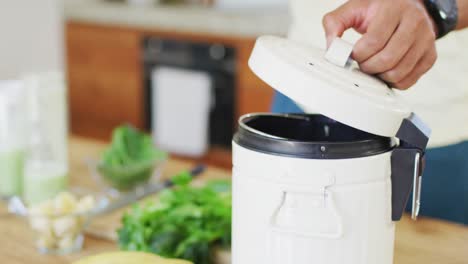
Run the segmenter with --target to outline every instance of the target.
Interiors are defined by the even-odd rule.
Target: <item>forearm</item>
[[[459,29],[463,29],[468,27],[468,0],[457,0],[459,16],[458,17],[458,21],[456,29],[459,30]]]

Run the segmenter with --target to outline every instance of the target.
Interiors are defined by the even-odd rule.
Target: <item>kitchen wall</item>
[[[283,7],[288,5],[289,0],[215,0],[215,3],[216,7],[224,9],[253,9],[260,8],[279,7]]]
[[[63,30],[61,0],[1,0],[0,6],[0,79],[14,78],[21,74],[29,72],[37,72],[63,70]]]

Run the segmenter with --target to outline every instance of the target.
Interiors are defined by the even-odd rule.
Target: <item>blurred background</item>
[[[226,199],[232,165],[231,142],[239,117],[245,114],[270,111],[274,91],[253,74],[248,66],[248,60],[257,37],[263,35],[287,36],[292,21],[290,38],[303,37],[314,38],[322,33],[322,27],[313,21],[328,7],[303,0],[293,6],[295,21],[291,19],[287,5],[295,0],[16,0],[12,1],[0,0],[0,244],[12,245],[0,248],[0,257],[10,263],[66,263],[94,253],[116,250],[119,238],[116,231],[125,225],[122,216],[136,201],[144,198],[157,200],[152,195],[172,185],[171,179],[191,179],[200,176],[200,182],[216,179],[227,180],[224,191],[216,194],[225,199],[223,221],[230,225],[231,199]],[[468,35],[449,36],[438,42],[441,55],[434,78],[427,78],[407,95],[415,105],[415,112],[431,117],[437,126],[435,148],[459,142],[446,142],[446,138],[465,140],[468,123],[459,121],[460,129],[442,129],[450,119],[447,110],[463,111],[466,105],[463,73],[467,60],[461,53],[468,42]],[[395,263],[467,263],[466,247],[468,239],[467,228],[427,219],[413,226],[407,216],[398,226]],[[468,200],[465,174],[467,142],[462,146],[437,150],[426,156],[435,177],[423,194],[425,206],[436,213],[422,211],[424,215],[467,223],[466,210],[460,210]],[[172,219],[184,226],[177,214],[180,210],[192,218],[191,201],[183,200],[171,208],[177,217],[161,217],[165,224],[172,226]],[[82,253],[50,258],[36,253],[66,254],[82,250],[84,233],[88,242]],[[120,248],[127,249],[134,242],[123,232]],[[75,223],[63,229],[55,220],[63,216]],[[230,230],[214,218],[222,232],[212,231],[230,238]],[[154,241],[167,241],[167,232],[161,232]],[[183,228],[173,228],[181,232],[173,236],[178,238],[193,237],[182,233]],[[204,202],[219,211],[219,201]],[[144,229],[133,231],[139,239],[141,232],[148,232],[144,223]],[[218,239],[208,245],[219,251]],[[196,241],[204,249],[196,254],[205,254],[208,248]],[[453,104],[453,109],[447,109],[443,101]],[[140,211],[128,215],[140,219]],[[18,221],[11,213],[30,221]],[[315,41],[326,41],[321,35]],[[172,251],[180,251],[175,243]],[[302,6],[309,3],[311,10]]]
[[[100,220],[95,220],[87,232],[107,241],[108,248],[116,248],[116,234],[125,207],[172,184],[167,178],[179,175],[197,176],[207,167],[214,178],[229,178],[232,165],[231,142],[239,116],[249,113],[269,111],[274,92],[251,72],[247,63],[257,36],[269,34],[285,36],[289,26],[288,0],[16,0],[0,2],[0,187],[0,217],[3,237],[21,237],[20,244],[25,253],[12,257],[8,251],[0,252],[5,259],[33,259],[38,263],[52,263],[50,258],[36,257],[34,247],[42,253],[68,254],[82,249],[84,226],[90,219],[67,218],[80,224],[71,224],[64,234],[50,233],[49,226],[56,215],[45,222],[35,223],[33,211],[49,216],[50,203],[68,205],[54,211],[58,215],[80,210],[78,204],[87,203],[94,216],[110,214]],[[22,227],[22,222],[10,217],[11,214],[30,217],[33,232]],[[229,227],[222,233],[231,235]],[[212,167],[224,168],[229,170],[217,170]],[[65,259],[56,259],[59,264]]]
[[[178,157],[201,160],[210,164],[227,168],[231,166],[230,143],[237,120],[243,114],[269,110],[273,91],[260,81],[247,67],[247,60],[257,36],[267,34],[286,35],[289,23],[288,0],[40,0],[18,0],[0,2],[0,30],[2,37],[0,44],[0,80],[23,78],[28,75],[34,75],[37,80],[49,79],[52,73],[57,83],[63,81],[63,89],[44,96],[42,105],[56,105],[49,110],[48,122],[66,123],[57,125],[48,132],[59,130],[50,141],[71,135],[109,141],[114,128],[122,124],[130,124],[151,133],[155,143],[163,149]],[[53,113],[64,109],[67,113],[62,116]],[[43,94],[44,89],[38,88],[38,94]]]

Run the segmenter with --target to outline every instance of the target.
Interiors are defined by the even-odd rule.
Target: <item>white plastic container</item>
[[[307,112],[318,112],[324,115],[293,114],[295,115],[253,114],[242,117],[239,122],[239,129],[233,140],[233,264],[308,264],[312,263],[329,264],[393,264],[395,224],[401,217],[410,193],[413,189],[413,219],[418,215],[422,163],[430,131],[387,85],[377,79],[361,73],[349,58],[351,49],[338,40],[326,57],[342,65],[338,66],[326,60],[324,51],[275,37],[261,37],[257,42],[250,59],[249,64],[253,71],[269,85],[293,99]]]

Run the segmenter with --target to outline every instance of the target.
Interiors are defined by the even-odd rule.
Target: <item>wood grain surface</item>
[[[395,264],[468,264],[468,227],[431,219],[421,219],[417,222],[413,222],[406,217],[397,225],[395,256]],[[78,253],[65,256],[57,256],[41,255],[35,249],[32,234],[25,222],[18,218],[4,215],[6,205],[0,204],[0,263],[10,264],[25,263],[50,264],[69,263],[85,256],[107,251],[119,250],[114,242],[88,235],[87,234],[83,251]],[[75,137],[70,139],[70,176],[72,185],[91,188],[95,186],[83,162],[86,157],[97,157],[104,147],[102,142]],[[92,227],[96,231],[112,235],[119,224],[119,220],[125,209],[96,220]],[[164,176],[165,178],[182,170],[191,168],[194,164],[186,161],[172,160],[167,165]],[[230,171],[209,167],[200,180],[210,178],[225,178],[230,176]]]

